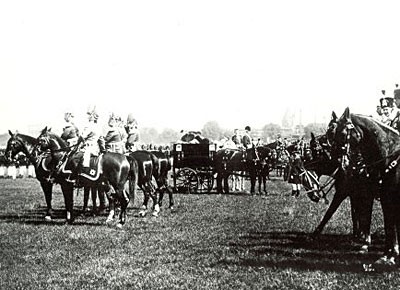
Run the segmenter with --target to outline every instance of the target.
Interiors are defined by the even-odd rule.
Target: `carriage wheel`
[[[176,179],[176,187],[179,192],[190,193],[198,192],[197,191],[199,184],[199,179],[197,174],[196,171],[190,168],[182,168],[177,172]]]
[[[204,172],[199,175],[199,181],[198,192],[205,193],[211,192],[213,188],[214,182],[214,177],[212,173],[213,172]]]

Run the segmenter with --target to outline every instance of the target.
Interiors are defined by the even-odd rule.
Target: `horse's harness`
[[[352,151],[351,148],[350,141],[353,130],[357,137],[361,139],[362,135],[359,131],[349,119],[346,124],[346,140],[344,144],[341,149],[342,153],[340,158],[342,171],[346,169],[351,164],[351,174],[356,173],[359,175],[364,174],[368,179],[370,176],[370,170],[385,162],[386,165],[384,170],[384,174],[386,174],[393,169],[397,167],[400,162],[400,153],[396,157],[397,152],[394,152],[378,160],[368,164],[366,164],[364,158],[359,150]],[[393,160],[387,165],[388,161],[394,156],[397,158]],[[379,183],[382,183],[382,178],[380,178]],[[348,165],[346,163],[348,161]]]

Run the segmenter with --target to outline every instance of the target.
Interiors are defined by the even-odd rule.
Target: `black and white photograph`
[[[400,64],[399,17],[400,3],[396,1],[343,1],[292,0],[272,1],[203,0],[97,1],[21,0],[0,2],[0,289],[396,289],[400,289]]]

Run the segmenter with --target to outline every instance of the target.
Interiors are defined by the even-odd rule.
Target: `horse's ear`
[[[314,141],[315,140],[315,136],[314,133],[311,132],[310,134],[311,136],[311,140]]]
[[[333,121],[337,121],[337,116],[335,112],[333,110],[332,113],[331,120]]]
[[[344,112],[343,116],[346,120],[350,120],[350,111],[349,107],[347,107]]]
[[[51,129],[53,128],[48,128],[48,130],[46,131],[51,132]]]
[[[12,130],[8,130],[9,133],[12,138],[14,135],[11,131]]]

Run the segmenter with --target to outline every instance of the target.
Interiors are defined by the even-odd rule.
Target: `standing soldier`
[[[126,135],[125,133],[120,126],[119,122],[120,118],[118,117],[113,113],[111,113],[108,123],[108,131],[104,138],[105,146],[106,151],[107,151],[124,154],[125,149],[124,151],[123,140],[125,139]]]
[[[75,124],[74,123],[74,116],[71,110],[69,110],[65,112],[64,116],[65,124],[63,128],[63,132],[61,136],[61,138],[67,142],[68,146],[72,146],[78,143],[79,131]]]
[[[126,149],[130,152],[132,152],[138,150],[138,146],[137,144],[139,141],[139,135],[138,124],[136,120],[133,116],[132,114],[129,114],[127,118],[127,123],[125,126],[126,133],[128,134],[126,145]]]

